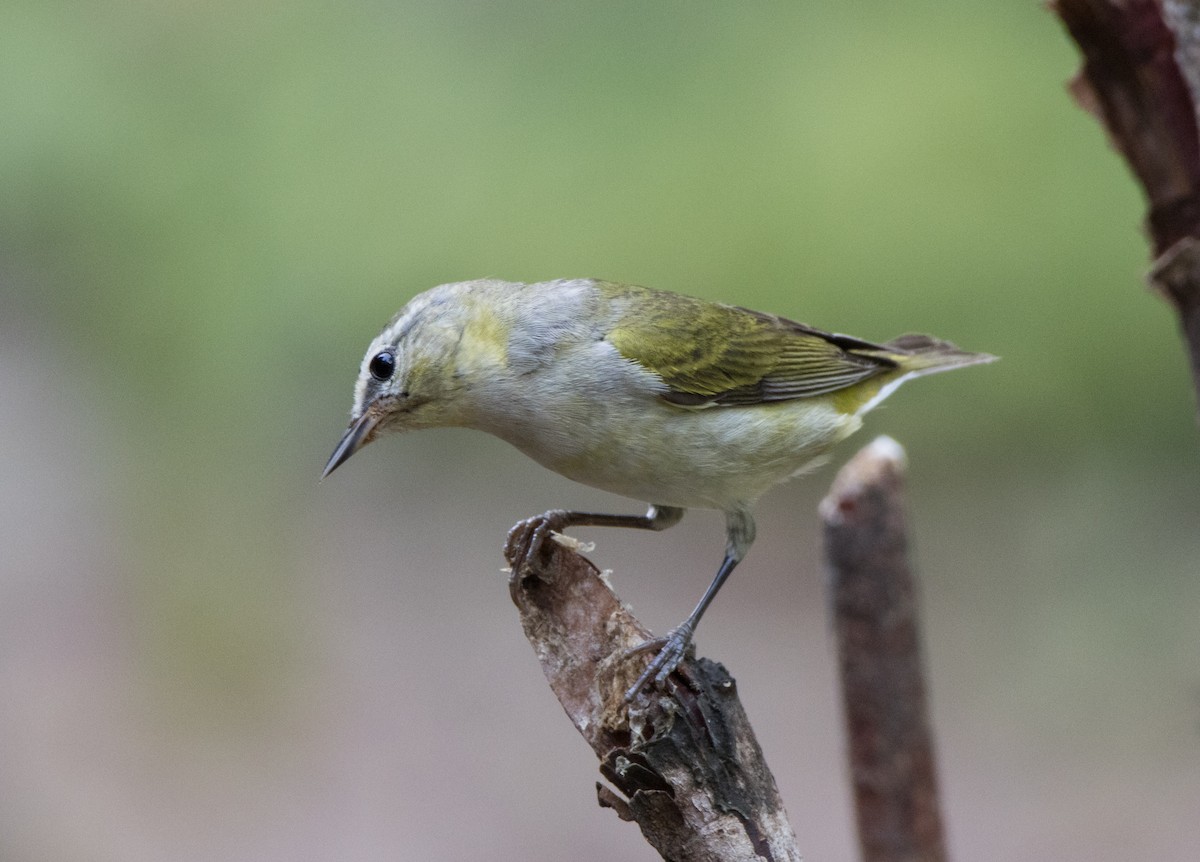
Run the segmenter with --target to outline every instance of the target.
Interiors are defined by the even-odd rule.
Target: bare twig
[[[1200,399],[1200,134],[1197,123],[1197,85],[1200,81],[1200,4],[1194,0],[1051,0],[1050,7],[1062,20],[1084,56],[1083,66],[1070,88],[1082,106],[1097,116],[1144,189],[1149,205],[1147,225],[1154,261],[1148,280],[1176,309],[1190,353],[1195,389]]]
[[[649,637],[649,632],[632,616],[591,563],[566,547],[548,541],[542,559],[525,571],[513,573],[512,593],[524,627],[549,683],[569,717],[600,759],[600,770],[616,790],[597,782],[599,804],[614,809],[623,820],[636,820],[647,840],[665,859],[685,862],[726,862],[801,859],[775,785],[738,698],[735,683],[720,664],[703,659],[685,661],[668,682],[669,694],[653,690],[644,701],[627,707],[622,697],[646,662],[626,652]],[[512,548],[522,546],[521,536],[510,537],[507,553],[514,564]]]
[[[927,711],[919,641],[915,576],[909,567],[903,493],[903,450],[891,439],[882,436],[859,452],[840,472],[821,506],[828,563],[832,573],[832,598],[861,850],[864,862],[939,862],[946,859],[938,801],[933,744]]]

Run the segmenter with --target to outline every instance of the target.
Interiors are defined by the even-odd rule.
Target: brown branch
[[[1194,0],[1051,0],[1050,7],[1062,20],[1085,58],[1082,69],[1072,84],[1072,92],[1083,107],[1095,114],[1143,187],[1149,205],[1147,228],[1155,260],[1149,276],[1151,285],[1175,306],[1189,350],[1195,388],[1200,400],[1200,190],[1200,128],[1197,123],[1196,86],[1200,79],[1200,10]]]
[[[832,575],[832,598],[860,843],[864,862],[940,862],[946,858],[938,800],[934,752],[927,709],[918,631],[916,578],[908,563],[903,474],[903,450],[891,438],[881,437],[860,451],[840,472],[821,506],[827,559]]]
[[[540,562],[513,576],[512,591],[526,633],[551,687],[574,725],[599,757],[601,772],[616,790],[596,782],[600,805],[614,809],[623,820],[637,820],[645,838],[666,859],[681,862],[726,862],[801,859],[774,782],[738,698],[735,683],[722,666],[706,659],[686,660],[668,681],[669,694],[654,689],[644,701],[627,707],[622,697],[647,661],[627,656],[628,650],[650,637],[590,562],[560,544],[548,541]],[[513,549],[524,546],[521,535],[511,535],[506,554],[513,565]]]

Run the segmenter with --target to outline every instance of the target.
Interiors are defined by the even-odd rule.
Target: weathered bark
[[[859,452],[840,472],[821,506],[827,559],[831,572],[831,591],[852,779],[863,862],[942,862],[947,858],[938,801],[934,750],[927,708],[919,638],[916,577],[909,565],[903,481],[903,450],[891,438],[881,437]]]
[[[1200,78],[1200,3],[1190,0],[1051,0],[1050,7],[1062,20],[1084,56],[1083,67],[1070,86],[1078,102],[1097,117],[1143,188],[1149,204],[1146,226],[1154,260],[1149,276],[1150,284],[1175,307],[1189,351],[1195,389],[1200,401],[1200,154],[1197,96]]]
[[[774,781],[737,696],[736,683],[721,665],[704,659],[686,659],[668,680],[665,693],[656,687],[632,705],[624,703],[624,694],[647,662],[643,655],[628,656],[628,651],[650,637],[588,560],[559,543],[550,540],[535,563],[512,576],[511,589],[526,633],[551,687],[569,717],[599,758],[601,772],[616,790],[597,782],[599,804],[614,809],[623,820],[636,820],[647,840],[665,859],[680,862],[727,862],[801,859]],[[515,569],[515,549],[524,546],[521,535],[511,535],[505,552]],[[528,529],[527,521],[513,531]]]

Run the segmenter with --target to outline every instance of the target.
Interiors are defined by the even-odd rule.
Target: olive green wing
[[[663,399],[682,406],[749,405],[817,396],[842,389],[897,367],[885,354],[886,348],[859,340],[823,332],[792,321],[744,309],[674,295],[658,296],[650,291],[636,302],[636,313],[623,314],[620,323],[609,332],[606,339],[626,358],[657,374],[668,388]]]

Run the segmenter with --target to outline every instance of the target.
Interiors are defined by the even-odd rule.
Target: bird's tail
[[[898,364],[908,377],[979,364],[989,363],[999,359],[994,355],[964,351],[952,343],[926,335],[909,333],[898,337],[882,345],[887,351],[887,356]]]
[[[852,352],[878,356],[896,364],[895,368],[880,375],[861,388],[852,410],[856,415],[861,416],[876,406],[904,382],[916,377],[948,370],[996,361],[997,357],[989,354],[968,352],[947,341],[920,334],[904,334],[871,350],[856,350]]]

